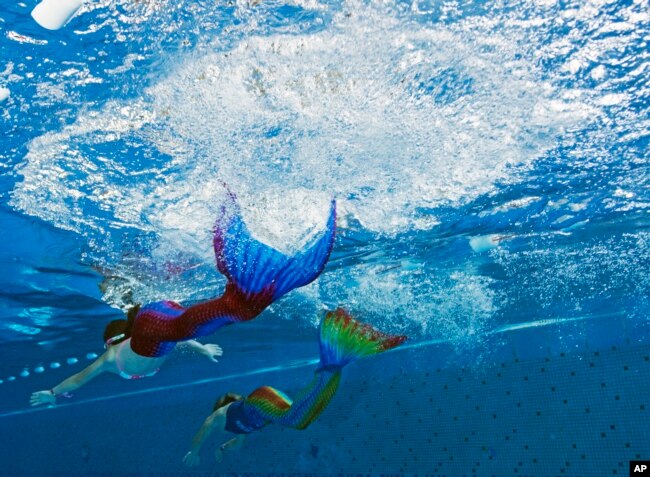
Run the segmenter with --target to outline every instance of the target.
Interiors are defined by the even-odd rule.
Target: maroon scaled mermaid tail
[[[148,304],[141,309],[134,322],[131,339],[131,348],[139,355],[150,357],[163,356],[171,352],[177,342],[212,334],[219,328],[233,323],[251,320],[260,314],[265,308],[291,290],[305,285],[315,280],[322,271],[329,257],[334,241],[336,225],[336,208],[333,200],[325,231],[306,249],[294,256],[290,257],[254,239],[244,223],[235,199],[232,195],[228,204],[224,206],[215,226],[213,240],[218,269],[228,280],[224,293],[221,297],[194,305],[186,308],[172,301],[164,301]]]

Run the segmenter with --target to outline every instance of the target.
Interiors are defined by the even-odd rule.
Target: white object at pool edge
[[[83,4],[83,0],[44,0],[32,10],[31,14],[35,21],[41,26],[47,29],[53,30],[57,30],[64,26],[74,15]]]

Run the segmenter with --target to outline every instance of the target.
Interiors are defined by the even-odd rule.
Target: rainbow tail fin
[[[336,226],[336,212],[335,201],[332,201],[330,212],[325,231],[305,250],[294,256],[288,256],[254,239],[248,230],[242,218],[234,196],[230,193],[230,203],[223,207],[222,213],[215,226],[213,241],[218,268],[247,298],[266,294],[274,301],[294,289],[308,284],[317,278],[322,271],[329,257],[334,241]]]
[[[322,320],[320,327],[320,369],[328,369],[342,367],[354,360],[366,356],[377,354],[398,346],[406,340],[407,336],[385,334],[375,329],[371,326],[360,322],[351,317],[345,310],[339,307],[336,311],[328,312]]]

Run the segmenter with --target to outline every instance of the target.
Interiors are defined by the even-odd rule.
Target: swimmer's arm
[[[217,462],[221,461],[226,450],[230,451],[236,450],[242,447],[245,439],[245,434],[239,434],[225,442],[217,448],[215,455]]]
[[[66,379],[49,390],[39,391],[35,392],[31,395],[30,402],[33,407],[41,404],[56,404],[56,396],[66,394],[79,388],[95,377],[107,371],[110,365],[107,352],[82,371]]]
[[[193,340],[188,340],[178,344],[177,346],[187,348],[197,352],[206,356],[212,361],[216,363],[217,362],[216,356],[222,356],[223,354],[221,347],[216,344],[202,344],[197,341]]]
[[[219,409],[206,418],[199,430],[192,440],[191,450],[186,454],[183,460],[187,466],[194,467],[200,463],[200,452],[203,444],[216,427],[223,429],[225,422],[225,413],[223,409]]]

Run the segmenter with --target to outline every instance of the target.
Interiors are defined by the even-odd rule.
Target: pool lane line
[[[310,366],[317,365],[320,359],[309,359],[288,364],[266,367],[240,373],[226,375],[171,385],[161,386],[117,394],[108,395],[49,406],[42,406],[1,413],[0,418],[28,414],[73,406],[147,394],[199,385],[206,384],[238,378],[269,373]],[[485,333],[486,336],[525,329],[595,319],[623,316],[623,311],[585,317],[581,317],[546,319],[523,323],[505,325]],[[454,342],[449,339],[432,339],[404,345],[387,351],[389,353]]]

